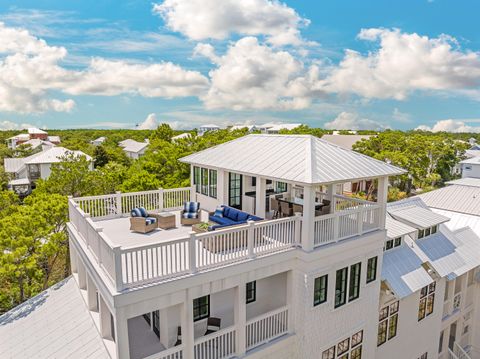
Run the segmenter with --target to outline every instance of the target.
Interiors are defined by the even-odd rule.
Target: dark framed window
[[[350,347],[349,345],[350,343],[350,338],[348,338],[343,340],[337,344],[337,356],[339,356],[349,351]]]
[[[362,346],[358,346],[360,347],[354,348],[351,352],[350,359],[361,359],[362,357]]]
[[[379,346],[383,344],[387,341],[387,335],[388,321],[386,320],[381,322],[378,325],[378,329],[377,346]]]
[[[422,288],[420,292],[420,298],[418,314],[418,321],[422,320],[426,317],[433,313],[434,309],[435,298],[436,282],[434,281],[429,285]]]
[[[193,301],[193,317],[194,321],[196,321],[204,319],[209,317],[210,315],[210,296],[208,295],[204,296],[197,298],[196,297]]]
[[[388,338],[389,340],[395,337],[397,334],[398,318],[398,314],[395,314],[390,317],[389,321],[388,334]]]
[[[402,238],[400,237],[398,237],[394,239],[394,247],[396,247],[400,246],[402,242]]]
[[[393,246],[393,240],[391,239],[386,241],[385,250],[389,250],[393,248],[394,244]]]
[[[322,359],[335,359],[335,346],[332,347],[326,350],[322,353]]]
[[[208,169],[205,168],[201,168],[201,193],[204,195],[208,195],[209,183]]]
[[[397,334],[398,322],[399,300],[393,303],[380,309],[379,314],[378,334],[377,339],[377,346],[384,344],[388,340],[392,340]]]
[[[355,264],[350,266],[350,273],[349,294],[349,301],[352,301],[358,298],[359,298],[360,292],[360,286],[361,266],[361,262]]]
[[[437,231],[437,225],[436,225],[432,227],[431,230],[431,234],[435,234]]]
[[[420,321],[425,318],[426,314],[426,298],[422,298],[420,301],[419,305],[418,316],[418,321]]]
[[[366,282],[368,283],[372,282],[376,280],[377,273],[377,269],[378,257],[371,257],[373,258],[369,258],[367,262],[367,277]]]
[[[242,175],[240,174],[230,172],[229,175],[229,206],[234,208],[241,209],[242,205]]]
[[[423,354],[417,359],[427,359],[428,355],[428,352],[427,352]]]
[[[347,289],[347,285],[348,267],[343,268],[339,270],[338,269],[336,273],[335,296],[335,303],[334,307],[337,308],[345,304],[346,303]]]
[[[434,294],[427,296],[426,311],[426,316],[427,316],[433,313],[434,307],[435,296]]]
[[[423,229],[421,230],[419,230],[418,233],[418,237],[419,239],[424,237],[425,235],[425,233]]]
[[[246,304],[251,303],[256,301],[256,281],[251,281],[253,282],[248,282],[246,285]]]
[[[287,183],[283,182],[276,182],[276,192],[283,193],[281,192],[286,192],[287,190]]]
[[[431,228],[427,228],[426,230],[425,228],[425,236],[429,236],[431,233]]]
[[[215,170],[210,169],[209,172],[209,196],[213,198],[217,198],[217,171]]]
[[[361,330],[353,335],[351,339],[351,347],[353,348],[362,343],[363,341],[363,330]]]
[[[154,332],[157,336],[159,339],[160,335],[160,323],[159,310],[157,310],[152,312],[152,321],[153,319],[152,327]]]
[[[194,169],[194,182],[197,194],[201,192],[201,177],[200,168],[195,166]]]
[[[327,295],[328,279],[328,275],[323,275],[323,276],[316,278],[315,277],[314,288],[314,306],[321,304],[327,301]]]

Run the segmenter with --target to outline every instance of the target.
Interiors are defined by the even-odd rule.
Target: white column
[[[110,313],[110,312],[101,295],[99,295],[99,305],[100,327],[100,333],[102,337],[103,338],[107,339],[111,339]]]
[[[256,183],[256,200],[255,215],[262,218],[265,218],[266,213],[265,212],[266,190],[266,179],[261,177],[257,176]]]
[[[234,318],[236,330],[236,357],[244,357],[246,350],[246,311],[246,284],[242,284],[236,287],[235,286],[234,303]]]
[[[327,195],[326,199],[330,201],[330,213],[334,213],[335,211],[335,207],[334,198],[336,184],[330,184],[328,185],[327,186]]]
[[[306,251],[312,251],[314,247],[314,229],[315,207],[315,190],[310,186],[304,186],[304,199],[303,210],[302,233],[302,248]]]
[[[87,274],[87,283],[86,281],[87,287],[87,303],[89,311],[93,311],[97,312],[98,311],[97,304],[97,289],[92,279]]]
[[[70,238],[69,241],[69,247],[70,263],[72,275],[74,273],[78,273],[78,257],[75,249],[74,248],[73,243],[72,245]]]
[[[78,284],[80,289],[86,289],[86,271],[85,267],[83,263],[79,261],[78,266]]]
[[[168,312],[168,308],[164,308],[159,311],[159,315],[160,321],[159,325],[160,333],[160,341],[165,348],[169,348],[169,328],[168,321],[169,323]]]
[[[184,348],[183,359],[194,359],[194,332],[193,309],[193,297],[188,289],[186,295],[186,300],[183,305],[181,310],[182,336],[182,344],[184,344]]]
[[[115,315],[114,321],[115,331],[115,343],[117,355],[117,359],[130,359],[129,352],[128,326],[128,318],[124,315],[123,311],[117,311]]]
[[[226,179],[228,180],[228,176],[225,171],[218,169],[217,172],[217,199],[220,205],[221,204],[227,204],[228,199],[227,194],[225,183]]]
[[[286,286],[287,290],[286,292],[287,294],[286,303],[288,307],[288,331],[290,334],[295,332],[294,313],[294,292],[295,294],[294,285],[294,274],[293,270],[291,270],[287,272],[287,281]]]
[[[377,204],[379,204],[381,209],[380,212],[380,228],[385,228],[386,214],[386,207],[388,192],[388,177],[382,177],[378,179],[377,200]]]

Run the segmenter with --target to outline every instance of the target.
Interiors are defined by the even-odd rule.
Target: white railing
[[[353,197],[349,197],[341,195],[336,194],[333,196],[334,206],[334,210],[338,212],[339,211],[341,211],[351,209],[357,209],[362,206],[364,206],[362,207],[377,205],[375,204],[377,203],[368,201]]]
[[[459,293],[455,295],[453,299],[453,310],[455,311],[460,309],[461,303],[461,293]]]
[[[443,319],[444,319],[450,315],[451,313],[451,300],[446,300],[448,301],[444,301],[443,308],[442,320]]]
[[[287,333],[288,333],[288,308],[286,306],[267,313],[247,321],[246,326],[246,346],[247,350],[254,348],[271,341]]]
[[[448,350],[448,358],[451,359],[471,359],[470,355],[456,342],[455,341],[452,351],[449,347]]]
[[[145,359],[182,359],[183,355],[183,345],[174,347],[171,348],[154,354],[144,358]]]
[[[380,228],[380,220],[381,210],[380,206],[369,203],[368,205],[361,205],[356,208],[352,207],[340,212],[315,217],[314,228],[314,246],[316,247],[366,233]]]
[[[89,214],[93,218],[104,219],[120,217],[131,212],[134,207],[143,207],[149,210],[156,210],[158,211],[179,209],[183,207],[184,202],[192,200],[193,196],[193,191],[192,187],[184,187],[186,188],[166,189],[162,189],[150,191],[123,193],[118,192],[114,194],[75,198],[74,200],[84,212]]]
[[[216,332],[198,339],[194,343],[194,359],[217,359],[230,358],[235,356],[236,350],[235,338],[236,332],[234,327],[230,327]]]
[[[253,226],[253,250],[255,255],[260,255],[280,251],[293,246],[296,244],[296,237],[299,241],[300,217],[287,217],[287,218],[257,223]],[[295,233],[297,229],[298,234]]]

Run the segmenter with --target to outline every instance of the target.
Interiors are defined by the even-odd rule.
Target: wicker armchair
[[[150,217],[131,217],[130,220],[130,230],[133,231],[137,232],[144,233],[144,234],[152,231],[156,229],[158,225],[158,220],[157,222],[156,218]]]
[[[184,205],[184,209],[181,211],[180,216],[180,220],[182,225],[192,225],[197,224],[201,222],[200,206],[200,202],[185,202]]]

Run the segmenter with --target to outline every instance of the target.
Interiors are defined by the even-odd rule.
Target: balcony
[[[447,358],[450,359],[471,359],[470,355],[456,342],[455,342],[452,349],[448,348],[448,353]]]
[[[184,202],[192,199],[194,190],[188,187],[183,188],[132,193],[119,193],[108,195],[69,199],[70,232],[75,234],[71,238],[78,250],[84,251],[101,268],[116,291],[120,291],[140,285],[157,282],[270,255],[291,250],[300,247],[309,248],[301,244],[301,232],[312,228],[313,233],[314,248],[333,244],[342,240],[355,237],[382,228],[381,209],[379,204],[336,195],[334,204],[337,212],[314,217],[314,226],[306,228],[301,216],[296,216],[250,223],[199,234],[191,232],[191,227],[180,225],[180,211]],[[167,230],[158,230],[146,234],[132,233],[129,229],[129,218],[131,209],[141,206],[151,211],[166,211],[174,213],[176,217],[176,228]],[[203,220],[207,220],[208,213],[203,213]]]

